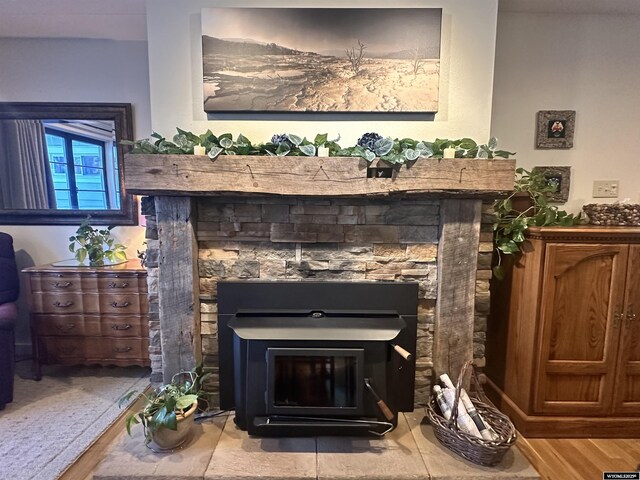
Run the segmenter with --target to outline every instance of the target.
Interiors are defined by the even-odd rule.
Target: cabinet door
[[[573,415],[600,415],[611,412],[620,327],[620,320],[623,309],[625,277],[628,253],[628,245],[574,244],[550,243],[546,246],[543,284],[541,298],[541,335],[539,339],[540,354],[534,407],[537,412]]]
[[[625,290],[625,309],[620,340],[617,380],[614,389],[614,413],[629,415],[640,415],[640,245],[631,245],[630,249]]]

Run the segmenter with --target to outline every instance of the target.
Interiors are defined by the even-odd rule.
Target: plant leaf
[[[178,398],[176,404],[176,408],[180,410],[184,410],[191,406],[198,398],[198,396],[194,394],[188,394],[190,395],[185,395]]]
[[[212,160],[216,159],[224,150],[221,148],[216,146],[212,146],[208,153],[209,158]]]
[[[375,153],[367,149],[363,151],[362,156],[367,162],[371,163],[376,157]]]
[[[316,148],[313,144],[309,144],[307,145],[300,145],[299,148],[302,153],[308,156],[315,156],[316,152]]]
[[[299,146],[302,142],[302,138],[299,136],[292,134],[287,134],[286,136],[295,146]]]

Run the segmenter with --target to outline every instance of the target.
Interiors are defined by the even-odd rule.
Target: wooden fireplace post
[[[198,254],[195,225],[196,217],[196,204],[194,198],[186,197],[155,196],[155,203],[159,243],[158,299],[161,329],[161,341],[163,372],[163,382],[169,382],[174,374],[181,371],[190,370],[201,361],[200,318],[198,294],[199,286],[197,267]]]
[[[438,274],[433,359],[436,377],[447,372],[455,381],[465,361],[473,359],[473,340],[478,252],[480,234],[482,201],[475,199],[442,199],[440,206],[440,222],[441,228],[437,258],[437,268]]]

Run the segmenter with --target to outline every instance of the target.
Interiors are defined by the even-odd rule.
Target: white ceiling
[[[0,37],[87,38],[129,40],[146,40],[145,0],[0,0]],[[539,13],[583,13],[606,14],[640,14],[640,0],[499,0],[500,11]]]

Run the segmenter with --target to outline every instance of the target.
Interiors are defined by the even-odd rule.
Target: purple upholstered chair
[[[16,324],[18,313],[15,302],[19,294],[19,281],[12,237],[5,233],[0,232],[0,410],[4,409],[5,405],[13,400],[13,387],[15,363],[14,356],[14,328]]]

